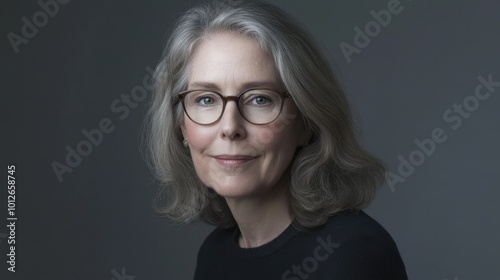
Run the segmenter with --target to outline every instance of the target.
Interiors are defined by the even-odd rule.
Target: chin
[[[254,188],[242,186],[241,184],[232,184],[234,185],[226,186],[214,186],[208,187],[214,190],[217,194],[225,198],[236,199],[249,197],[256,193],[256,191]]]

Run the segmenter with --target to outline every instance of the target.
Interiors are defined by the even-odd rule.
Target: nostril
[[[232,135],[228,135],[227,137],[232,140],[236,140],[241,138],[241,135],[238,133],[236,133]]]

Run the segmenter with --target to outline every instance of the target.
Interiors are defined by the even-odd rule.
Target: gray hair
[[[368,206],[384,179],[385,169],[381,162],[366,152],[356,141],[351,114],[347,100],[327,60],[307,32],[282,10],[268,3],[239,1],[215,1],[210,4],[197,6],[187,11],[177,22],[154,74],[154,95],[148,115],[145,132],[148,161],[161,185],[161,189],[155,201],[156,210],[174,220],[188,222],[198,217],[213,225],[226,228],[237,225],[224,198],[202,184],[197,175],[188,149],[183,148],[181,129],[184,113],[176,94],[188,88],[189,62],[193,52],[205,37],[218,32],[229,31],[252,37],[274,60],[281,81],[299,109],[302,120],[311,137],[308,145],[298,150],[291,163],[291,183],[288,194],[295,227],[311,228],[325,223],[329,216],[346,209],[360,209]]]

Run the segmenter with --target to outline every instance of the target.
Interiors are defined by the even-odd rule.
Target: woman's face
[[[197,174],[202,182],[222,196],[228,198],[245,198],[264,194],[278,185],[284,185],[290,181],[282,176],[290,164],[296,148],[306,142],[305,131],[299,117],[299,111],[291,98],[286,98],[281,115],[272,124],[256,125],[248,122],[239,113],[236,102],[228,101],[222,117],[215,123],[208,125],[199,125],[190,120],[185,114],[182,127],[183,135],[188,141],[191,154]],[[205,39],[197,48],[190,63],[190,73],[188,89],[210,89],[220,93],[224,96],[235,96],[249,88],[272,88],[279,92],[284,90],[280,82],[273,62],[253,39],[229,31],[212,35]]]

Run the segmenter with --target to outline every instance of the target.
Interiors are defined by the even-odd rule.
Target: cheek
[[[270,125],[263,127],[255,131],[254,135],[255,137],[253,143],[255,143],[255,147],[258,149],[263,150],[280,152],[293,153],[297,145],[297,140],[298,136],[296,132],[294,127],[294,123],[283,124],[275,123]]]
[[[272,123],[261,127],[257,131],[257,135],[256,133],[258,143],[264,145],[278,146],[282,145],[286,146],[291,145],[296,145],[297,141],[300,132],[299,125],[299,121],[298,114],[294,111],[285,111],[286,106],[283,110],[281,117]]]
[[[202,150],[211,142],[213,132],[211,130],[205,129],[194,123],[189,120],[184,122],[185,132],[185,138],[187,138],[189,142],[190,149],[197,151]]]
[[[185,136],[188,140],[189,144],[189,152],[190,152],[194,167],[199,178],[206,184],[210,185],[209,181],[207,181],[207,174],[209,174],[209,165],[208,158],[204,157],[204,153],[210,145],[212,139],[210,130],[204,129],[198,125],[194,123],[189,120],[184,122],[185,126]]]

